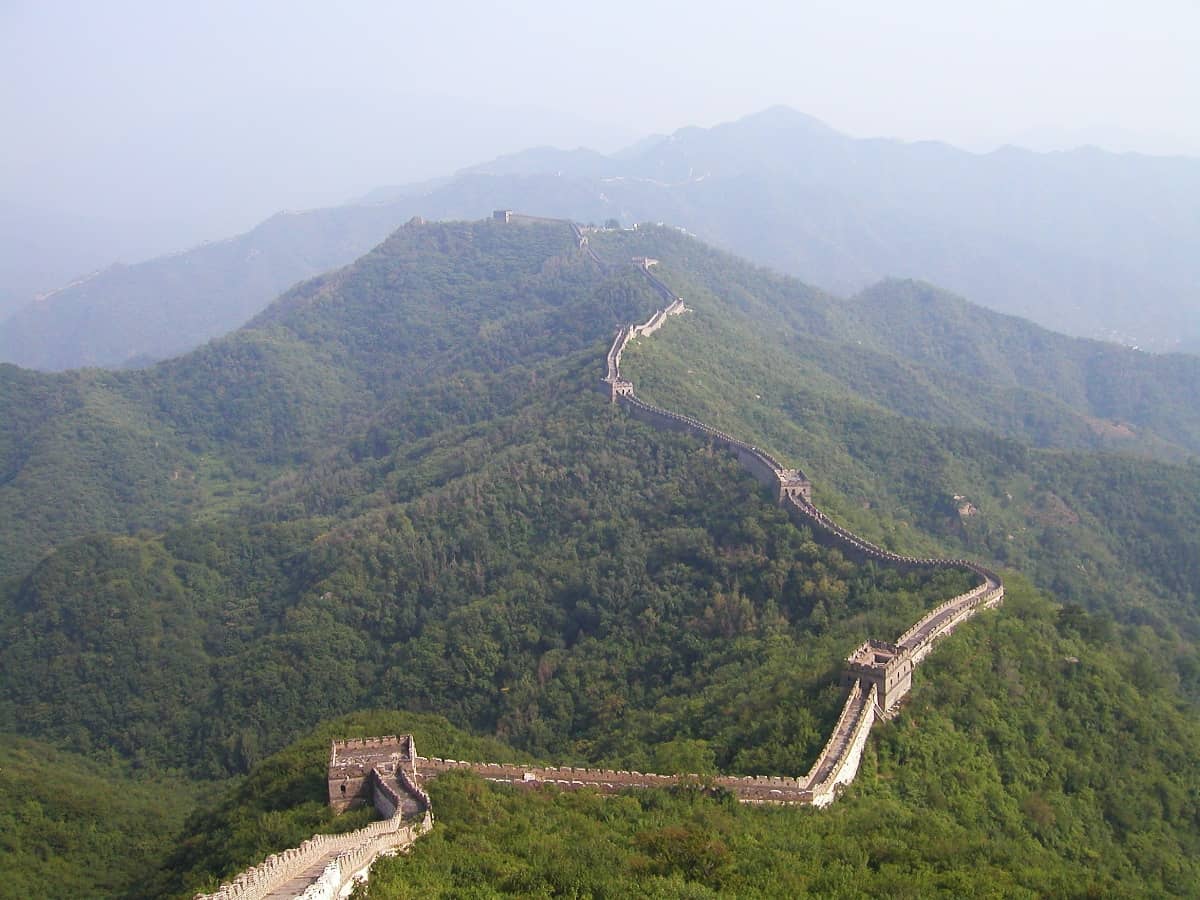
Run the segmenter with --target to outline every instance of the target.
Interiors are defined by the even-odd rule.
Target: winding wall
[[[552,784],[568,789],[586,786],[604,791],[692,782],[730,790],[741,802],[829,804],[856,775],[865,743],[874,721],[892,713],[911,685],[911,671],[930,651],[936,642],[980,609],[1000,604],[1004,586],[996,573],[970,560],[906,556],[881,548],[838,525],[812,503],[810,482],[800,470],[785,468],[772,454],[692,417],[651,405],[636,396],[633,383],[622,375],[619,363],[630,340],[654,334],[673,316],[688,312],[683,300],[649,270],[649,263],[642,259],[638,269],[667,304],[644,323],[621,326],[607,352],[602,383],[614,403],[619,403],[632,415],[658,427],[690,433],[731,452],[756,479],[773,490],[794,521],[809,528],[816,539],[858,561],[870,561],[912,569],[957,569],[969,572],[981,583],[936,607],[911,626],[895,643],[868,641],[847,659],[845,704],[827,743],[808,774],[800,777],[766,776],[674,776],[590,768],[528,766],[519,764],[478,763],[437,758],[418,758],[418,771],[423,780],[454,769],[466,769],[492,781],[529,786]],[[574,223],[569,223],[580,247],[604,268],[611,268],[597,257],[581,229]]]
[[[254,867],[210,895],[197,894],[194,900],[258,900],[277,897],[328,900],[341,896],[355,878],[362,878],[378,855],[400,851],[433,826],[431,803],[422,783],[447,771],[469,770],[491,781],[531,787],[551,785],[566,789],[588,787],[606,792],[689,783],[726,790],[745,803],[830,804],[855,776],[873,723],[892,712],[909,687],[912,668],[928,655],[935,642],[979,610],[1001,604],[1005,588],[998,574],[970,560],[909,557],[881,548],[838,525],[811,502],[811,484],[800,470],[784,468],[770,453],[691,417],[654,406],[636,397],[633,384],[620,373],[621,355],[630,340],[655,334],[671,317],[688,311],[683,301],[643,263],[637,267],[667,304],[643,324],[622,326],[606,355],[605,390],[632,415],[658,427],[690,433],[730,451],[755,478],[772,489],[793,520],[810,528],[816,539],[859,561],[874,561],[906,568],[963,569],[980,579],[979,585],[931,610],[894,642],[868,641],[846,660],[847,697],[830,737],[809,772],[800,777],[667,775],[591,768],[528,766],[516,763],[482,763],[416,756],[408,735],[409,763],[366,768],[373,803],[385,818],[347,835],[319,835]],[[592,249],[583,230],[574,222],[506,213],[504,220],[564,224],[571,228],[579,248],[601,267],[610,268]],[[406,821],[403,810],[414,802],[424,811],[419,821]],[[342,743],[350,749],[378,744],[386,738]],[[336,741],[331,760],[331,782],[338,749]]]
[[[613,399],[636,417],[659,427],[688,432],[729,450],[755,478],[773,489],[793,520],[810,528],[816,539],[859,561],[872,561],[913,569],[955,569],[966,571],[981,582],[968,591],[941,604],[912,625],[895,643],[869,641],[848,658],[844,681],[849,688],[843,710],[829,740],[810,772],[797,781],[797,789],[808,796],[800,801],[823,806],[833,800],[839,787],[854,779],[867,735],[875,720],[892,712],[911,686],[911,670],[927,656],[935,642],[982,608],[994,607],[1003,601],[1004,585],[997,574],[978,563],[963,559],[943,559],[902,555],[877,546],[834,522],[811,502],[811,484],[799,469],[786,469],[768,453],[692,417],[650,405],[636,396],[632,382],[620,373],[621,356],[629,341],[658,329],[670,315],[685,311],[682,300],[644,266],[640,270],[658,293],[671,301],[668,307],[655,313],[645,326],[626,326],[618,330],[608,353],[603,383]]]

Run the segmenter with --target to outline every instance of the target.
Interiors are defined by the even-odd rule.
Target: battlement
[[[351,751],[365,750],[372,751],[386,748],[390,750],[394,748],[399,748],[410,755],[413,748],[413,735],[389,735],[387,736],[355,739],[335,740],[331,742],[332,751],[336,754]]]
[[[331,806],[339,812],[352,808],[377,802],[374,775],[378,773],[385,778],[402,771],[415,772],[414,767],[416,756],[415,743],[412,735],[390,736],[332,741],[327,774],[328,799]]]

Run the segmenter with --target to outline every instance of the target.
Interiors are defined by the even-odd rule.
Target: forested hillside
[[[19,426],[5,432],[0,451],[0,577],[23,573],[41,554],[65,540],[95,531],[161,527],[229,504],[244,494],[260,496],[267,481],[284,467],[325,455],[330,438],[365,429],[381,404],[403,404],[433,379],[453,374],[461,378],[578,349],[597,341],[596,329],[634,314],[649,301],[636,292],[632,275],[606,281],[584,261],[562,253],[572,246],[568,230],[438,226],[402,230],[351,269],[305,283],[282,297],[278,308],[238,333],[153,369],[135,372],[88,371],[46,376],[0,365],[0,418]]]
[[[694,326],[707,331],[703,351],[709,359],[733,354],[726,381],[739,380],[738,349],[723,344],[727,331],[744,342],[766,340],[766,348],[784,353],[791,369],[816,393],[872,402],[889,411],[933,423],[988,430],[1034,446],[1114,451],[1177,461],[1189,459],[1200,450],[1200,411],[1190,399],[1200,392],[1200,364],[1186,354],[1157,356],[1098,342],[1064,337],[1019,319],[995,314],[919,282],[891,280],[850,299],[841,299],[713,249],[672,229],[607,232],[603,237],[622,255],[649,247],[662,256],[667,279],[686,299],[707,299],[716,316]]]
[[[859,347],[858,340],[837,340],[833,317],[865,318],[855,303],[809,310],[781,298],[769,333],[752,323],[772,314],[761,307],[764,290],[751,295],[744,285],[750,271],[728,264],[706,284],[667,269],[664,274],[696,310],[656,336],[652,345],[634,344],[624,358],[642,394],[768,447],[781,458],[799,460],[814,473],[821,504],[888,547],[919,540],[910,527],[966,552],[1027,570],[1064,600],[1088,604],[1129,621],[1195,636],[1200,552],[1194,533],[1200,518],[1200,470],[1194,462],[1177,465],[1141,460],[1122,454],[1081,452],[1092,440],[1080,425],[1094,418],[1096,404],[1123,404],[1103,380],[1090,380],[1085,365],[1056,383],[1060,394],[1081,393],[1070,405],[1033,391],[1013,391],[958,374],[949,362],[921,370]],[[1121,384],[1126,395],[1144,398],[1125,409],[1146,419],[1159,407],[1147,397],[1166,392],[1182,411],[1195,413],[1186,393],[1163,389],[1163,381],[1130,367]],[[972,333],[978,345],[987,342],[977,329],[960,331],[933,313],[928,327],[953,343]],[[1111,443],[1093,431],[1098,445],[1121,447],[1121,439]],[[1134,361],[1144,358],[1130,351],[1115,351]],[[1055,363],[1070,372],[1069,354]],[[1162,440],[1176,436],[1163,423]]]
[[[65,752],[48,744],[0,733],[0,896],[7,898],[62,898],[122,896],[145,876],[146,861],[165,857],[199,792],[187,781],[160,775],[134,780],[125,765]]]
[[[1195,716],[1179,708],[1169,687],[1140,679],[1138,655],[1095,633],[1095,619],[1059,609],[1025,585],[1011,582],[1004,614],[979,617],[940,647],[924,668],[902,716],[873,735],[861,775],[844,797],[827,809],[745,806],[693,790],[644,790],[609,798],[587,791],[523,791],[458,774],[440,777],[430,784],[439,825],[406,856],[380,860],[371,870],[370,898],[561,895],[690,897],[969,896],[995,897],[1188,896],[1197,878],[1196,737]],[[318,813],[327,748],[316,736],[265,762],[245,784],[188,825],[184,851],[172,857],[174,867],[191,873],[174,895],[186,898],[189,885],[216,884],[212,873],[232,872],[288,841],[255,844],[264,796],[289,798],[275,822]],[[419,747],[434,742],[463,758],[521,758],[520,752],[475,746],[414,716],[394,716],[376,728],[415,731]],[[697,766],[704,742],[680,739],[662,748],[655,761],[661,768]],[[748,749],[769,738],[760,730],[744,730]],[[341,734],[360,732],[341,723]]]
[[[176,772],[207,796],[154,881],[135,884],[111,861],[104,876],[136,893],[189,895],[317,828],[353,827],[322,812],[319,775],[330,735],[406,729],[396,718],[340,718],[367,709],[439,715],[475,738],[417,716],[422,752],[451,754],[481,737],[503,741],[512,757],[653,771],[804,772],[839,714],[841,660],[866,637],[900,633],[924,610],[964,589],[963,576],[854,565],[797,529],[730,457],[689,437],[652,431],[595,391],[615,325],[645,319],[662,301],[627,260],[649,254],[692,310],[626,352],[640,394],[743,435],[812,477],[820,504],[866,536],[906,553],[969,554],[1008,567],[1009,605],[963,626],[919,672],[911,706],[872,740],[860,782],[829,812],[735,809],[719,799],[655,794],[611,800],[515,794],[452,778],[438,787],[439,828],[406,859],[383,866],[372,895],[503,893],[789,894],[878,892],[902,875],[917,896],[986,882],[999,894],[1182,893],[1195,882],[1197,753],[1194,715],[1200,684],[1195,594],[1200,487],[1197,467],[1096,451],[1099,446],[1183,458],[1192,439],[1130,402],[1130,436],[1095,431],[1104,386],[1076,368],[1060,392],[1013,386],[996,364],[966,374],[928,349],[921,364],[890,355],[882,316],[874,334],[863,330],[868,300],[844,302],[729,258],[667,228],[592,234],[603,268],[579,250],[567,226],[488,223],[410,224],[353,266],[297,287],[239,333],[142,372],[36,375],[6,367],[0,406],[24,424],[3,443],[0,729],[94,757],[119,759],[136,780]],[[1125,375],[1148,392],[1170,379],[1152,367]],[[977,329],[947,317],[946,338]],[[217,798],[219,779],[252,775]],[[14,833],[35,834],[35,817],[23,818]]]

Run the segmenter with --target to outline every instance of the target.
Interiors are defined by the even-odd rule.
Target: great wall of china
[[[908,557],[880,548],[835,523],[811,502],[811,484],[800,470],[786,468],[767,452],[693,418],[648,404],[635,395],[633,384],[620,373],[621,356],[631,340],[652,335],[672,317],[688,311],[683,300],[651,272],[655,259],[638,257],[632,261],[665,303],[645,324],[620,327],[608,351],[601,386],[612,401],[637,418],[658,427],[690,433],[732,453],[754,478],[769,488],[795,523],[810,530],[815,540],[859,562],[874,561],[910,569],[958,569],[974,575],[981,583],[932,609],[893,642],[869,639],[848,657],[842,680],[848,694],[830,737],[809,771],[801,777],[664,775],[617,770],[471,762],[418,755],[411,735],[333,741],[328,768],[328,800],[337,811],[371,803],[383,819],[344,835],[317,835],[297,847],[272,856],[211,894],[196,894],[194,900],[260,900],[265,897],[325,900],[346,896],[378,856],[402,851],[433,826],[432,803],[422,784],[448,771],[467,770],[491,781],[529,787],[552,785],[564,789],[588,787],[603,792],[686,784],[727,791],[745,803],[829,805],[856,776],[868,734],[876,720],[894,715],[910,687],[913,668],[929,654],[935,643],[980,610],[1002,603],[1005,589],[999,575],[971,560]],[[570,221],[520,215],[502,209],[494,214],[495,220],[570,226],[579,246],[596,264],[609,269],[590,246],[584,229]]]

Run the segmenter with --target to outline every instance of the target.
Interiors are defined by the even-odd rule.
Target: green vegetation
[[[719,765],[751,773],[808,767],[838,710],[837,660],[869,634],[898,634],[925,609],[965,588],[960,575],[910,576],[849,565],[790,524],[734,462],[680,437],[660,437],[606,406],[600,395],[541,374],[541,386],[511,418],[464,429],[350,466],[356,500],[335,525],[324,513],[278,522],[172,529],[160,537],[97,537],[66,546],[33,570],[5,604],[2,712],[24,730],[89,751],[111,747],[149,767],[178,763],[210,776],[238,771],[324,717],[391,698],[506,737],[528,751],[648,766],[650,746],[683,736],[707,739]],[[731,719],[719,711],[764,676],[770,692]],[[282,510],[330,505],[301,483],[275,501]],[[746,727],[776,733],[771,752],[742,753]],[[780,692],[810,695],[807,712],[776,710],[769,700]]]
[[[147,372],[41,376],[0,369],[0,413],[20,425],[0,442],[0,727],[126,767],[140,780],[244,778],[193,816],[145,894],[188,894],[313,833],[362,823],[327,814],[320,782],[329,736],[414,730],[423,753],[655,769],[801,774],[812,763],[840,709],[840,661],[863,638],[896,636],[929,607],[965,588],[961,573],[913,574],[851,564],[795,527],[731,458],[693,439],[640,425],[595,390],[608,334],[661,304],[643,279],[623,265],[604,272],[575,250],[566,228],[478,223],[406,227],[357,265],[296,288],[242,332]],[[863,535],[902,552],[973,555],[1024,572],[1062,608],[1012,574],[1009,604],[956,633],[920,670],[911,707],[870,740],[863,777],[832,811],[739,809],[720,799],[656,793],[602,802],[586,795],[516,794],[456,778],[437,785],[439,828],[411,857],[384,865],[371,895],[478,893],[704,896],[708,893],[961,893],[983,884],[1000,894],[1183,893],[1196,881],[1198,636],[1200,469],[1095,451],[1110,444],[1169,459],[1187,455],[1190,439],[1147,414],[1132,438],[1095,431],[1098,402],[985,367],[968,377],[943,360],[906,361],[890,355],[882,332],[855,344],[855,309],[656,228],[592,236],[603,257],[655,256],[693,311],[629,350],[624,360],[642,396],[736,432],[810,472],[822,505]],[[15,819],[13,846],[38,846],[39,823]],[[80,845],[69,862],[74,872],[109,852]],[[125,870],[98,865],[115,887]],[[403,718],[355,710],[411,709]]]
[[[860,779],[830,809],[748,807],[688,790],[628,792],[618,797],[494,786],[462,773],[439,777],[429,785],[439,825],[406,856],[376,862],[366,895],[372,898],[530,896],[996,896],[1102,896],[1187,895],[1200,876],[1200,809],[1195,796],[1199,726],[1164,685],[1143,680],[1144,657],[1101,632],[1087,613],[1063,611],[1018,579],[1012,583],[1004,614],[983,616],[944,642],[922,669],[904,714],[872,735]],[[202,882],[203,872],[236,871],[240,862],[288,844],[279,829],[274,844],[262,836],[307,811],[304,827],[330,827],[321,817],[328,736],[355,734],[355,725],[383,733],[413,729],[419,747],[441,746],[457,757],[509,759],[518,753],[472,741],[427,717],[394,716],[335,722],[264,763],[211,811],[190,821],[184,850],[170,864],[191,873],[176,890]],[[745,751],[759,752],[764,736],[746,729]]]
[[[296,846],[315,833],[340,833],[360,827],[376,817],[369,807],[335,816],[329,808],[326,793],[326,767],[331,739],[413,733],[418,750],[432,746],[451,756],[486,758],[511,756],[511,751],[499,742],[467,735],[439,716],[365,710],[328,721],[298,741],[265,759],[222,795],[201,805],[192,815],[158,871],[131,890],[131,897],[157,897],[175,894],[189,898],[198,890],[215,890],[221,882],[262,861],[270,853]]]
[[[739,348],[721,343],[728,338],[756,344],[787,362],[777,374],[802,381],[810,392],[866,401],[901,415],[956,428],[983,429],[1041,447],[1117,451],[1175,461],[1191,459],[1200,449],[1200,415],[1191,399],[1200,391],[1200,359],[1179,355],[1155,356],[1107,344],[1065,337],[1018,319],[983,310],[925,284],[890,280],[852,299],[836,298],[703,245],[670,229],[644,228],[636,232],[605,233],[592,240],[595,247],[615,259],[642,252],[662,259],[660,275],[692,306],[710,315],[702,325],[711,362],[728,355],[736,362],[744,362]]]
[[[1112,454],[1035,448],[992,430],[958,426],[959,415],[938,401],[957,392],[959,405],[979,404],[971,415],[986,419],[993,410],[967,380],[924,372],[926,387],[913,386],[883,371],[872,377],[861,354],[855,391],[833,381],[840,369],[823,361],[834,345],[761,334],[738,316],[738,269],[731,265],[727,295],[676,285],[673,271],[664,275],[697,312],[677,319],[650,340],[629,347],[623,363],[642,396],[736,433],[808,469],[816,482],[819,502],[851,527],[893,549],[941,547],[1022,569],[1064,601],[1082,604],[1133,624],[1150,626],[1166,639],[1187,638],[1170,652],[1179,659],[1180,675],[1196,687],[1193,642],[1200,633],[1197,587],[1200,582],[1200,466],[1168,464]],[[1012,413],[1030,428],[1050,425],[1040,395],[1030,394],[1035,402]],[[908,405],[930,404],[923,417],[897,415],[894,394],[911,392]],[[1055,425],[1052,444],[1073,448],[1079,445]]]
[[[197,792],[188,782],[164,777],[134,780],[123,767],[105,764],[34,741],[9,735],[0,735],[0,897],[74,898],[117,895],[131,888],[144,876],[147,860],[161,859],[172,847],[172,837],[195,802]]]
[[[367,428],[381,406],[401,407],[418,399],[433,381],[469,379],[507,370],[519,378],[527,366],[593,345],[613,322],[635,317],[651,302],[633,274],[605,280],[590,263],[569,253],[572,235],[564,228],[463,225],[404,228],[355,266],[296,287],[246,329],[180,359],[140,372],[87,371],[50,377],[0,365],[0,421],[15,424],[0,440],[0,579],[19,576],[53,547],[96,531],[155,530],[260,501],[267,484],[285,468],[325,457],[343,438]]]

